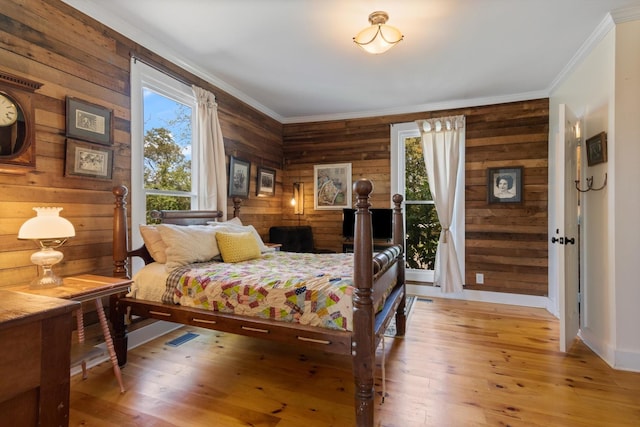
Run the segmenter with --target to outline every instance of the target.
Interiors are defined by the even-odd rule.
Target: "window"
[[[441,229],[436,210],[430,190],[424,161],[421,138],[417,125],[413,122],[409,123],[394,124],[391,129],[391,190],[392,194],[398,193],[404,196],[405,240],[405,255],[407,279],[423,282],[433,282],[433,274],[436,252]],[[458,191],[456,202],[457,207],[454,220],[453,232],[457,251],[459,256],[464,260],[464,191]],[[464,167],[462,167],[458,176],[458,188],[464,189]],[[464,154],[459,161],[464,165]]]
[[[197,205],[198,172],[195,164],[190,160],[197,157],[197,145],[194,138],[197,133],[195,116],[196,102],[191,87],[151,67],[132,59],[131,70],[131,133],[132,137],[131,158],[131,187],[132,247],[142,246],[142,240],[137,231],[137,225],[151,222],[148,213],[154,209],[194,209]]]
[[[146,202],[146,217],[147,223],[151,223],[149,212],[155,209],[183,210],[195,208],[196,195],[192,185],[193,181],[191,155],[193,145],[191,124],[192,118],[192,108],[170,97],[165,96],[147,87],[143,87],[143,112],[144,116],[143,131],[143,190]]]

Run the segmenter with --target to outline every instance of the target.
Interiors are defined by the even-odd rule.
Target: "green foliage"
[[[406,234],[406,268],[433,270],[435,265],[435,259],[438,241],[441,231],[441,227],[437,217],[435,206],[432,204],[409,204],[405,204],[406,216],[406,225],[407,229]]]
[[[432,270],[434,269],[437,246],[441,228],[431,194],[424,161],[421,141],[421,137],[405,138],[405,194],[406,200],[405,204],[406,228],[406,262],[407,268]]]
[[[170,131],[164,128],[152,128],[146,132],[144,139],[144,180],[145,188],[150,189],[184,191],[191,192],[191,161],[186,159],[182,147],[175,142]]]
[[[191,208],[192,177],[191,162],[192,132],[192,109],[188,106],[150,90],[146,90],[145,97],[152,105],[160,99],[164,104],[163,110],[155,112],[153,107],[149,109],[164,125],[150,128],[145,122],[144,149],[144,186],[147,191],[146,201],[147,223],[151,225],[150,211],[155,210],[185,210]],[[162,120],[162,116],[171,118]]]
[[[190,198],[177,196],[157,195],[148,195],[146,201],[146,224],[152,224],[160,221],[155,220],[150,217],[150,212],[153,210],[187,210],[191,209],[191,202]]]

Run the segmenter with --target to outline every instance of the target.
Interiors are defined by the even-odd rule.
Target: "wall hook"
[[[607,173],[604,174],[604,179],[603,183],[600,187],[596,188],[593,187],[593,176],[590,177],[586,179],[587,183],[587,188],[582,190],[579,186],[580,180],[575,180],[576,189],[580,192],[584,193],[590,191],[599,191],[605,188],[607,183]]]

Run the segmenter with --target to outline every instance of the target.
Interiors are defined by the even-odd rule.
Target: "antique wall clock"
[[[33,99],[35,90],[39,89],[43,84],[24,78],[0,71],[0,172],[9,173],[25,173],[35,168],[36,157],[35,124]]]

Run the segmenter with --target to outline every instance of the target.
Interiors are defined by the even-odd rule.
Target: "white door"
[[[562,103],[559,109],[559,128],[557,148],[557,173],[558,181],[557,202],[558,210],[556,230],[556,234],[551,236],[552,242],[558,245],[558,260],[559,278],[558,287],[560,318],[560,351],[566,352],[577,335],[579,328],[579,263],[578,220],[578,193],[575,183],[577,173],[576,156],[576,148],[580,140],[576,135],[576,125],[578,121],[574,114]]]

